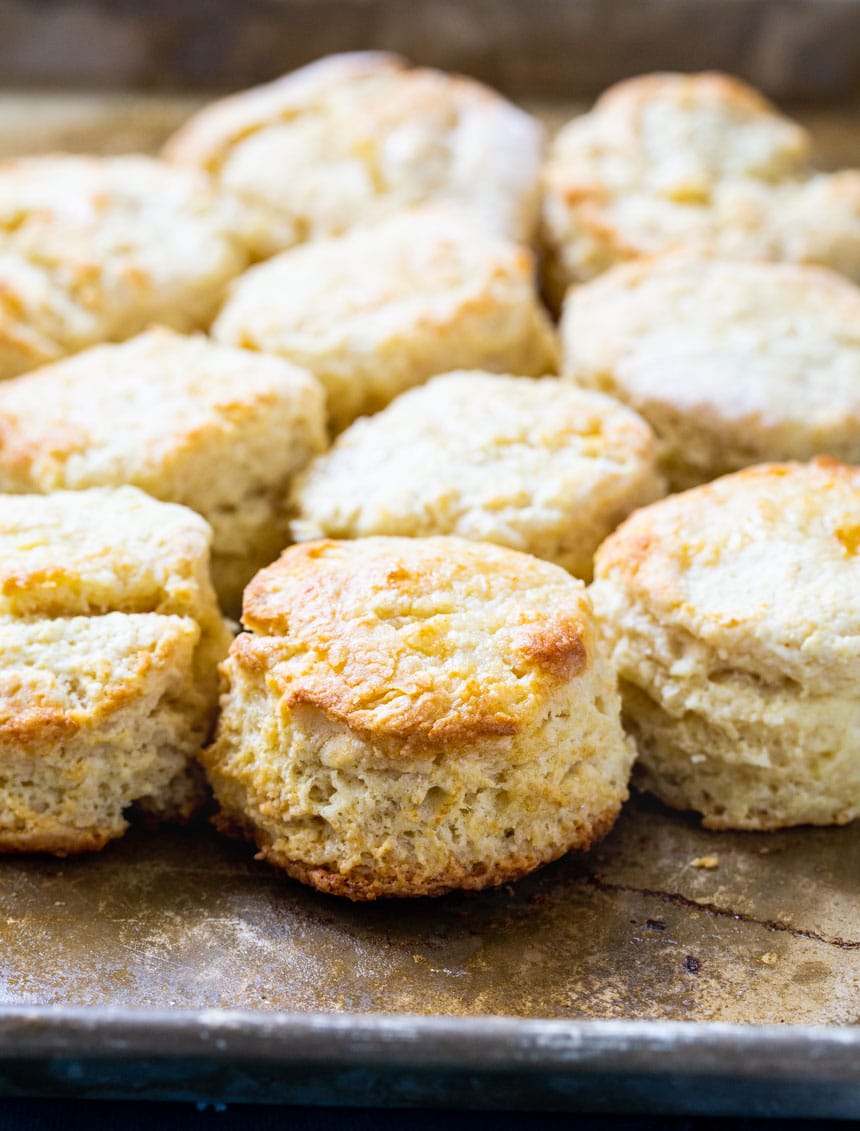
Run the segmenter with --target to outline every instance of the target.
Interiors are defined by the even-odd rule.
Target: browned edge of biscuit
[[[237,839],[244,839],[257,844],[259,849],[255,857],[283,871],[290,877],[326,894],[344,897],[353,902],[371,902],[381,899],[426,897],[437,898],[456,891],[480,891],[514,882],[571,852],[585,853],[606,836],[614,825],[621,810],[621,803],[612,806],[590,822],[587,831],[568,843],[566,847],[546,856],[522,855],[503,865],[490,866],[480,874],[454,869],[431,881],[412,882],[408,879],[371,879],[356,873],[346,875],[322,866],[311,866],[295,860],[285,859],[256,841],[253,830],[234,816],[220,812],[211,819],[218,831]]]

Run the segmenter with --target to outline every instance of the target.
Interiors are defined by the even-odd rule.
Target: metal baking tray
[[[644,798],[635,798],[605,842],[585,857],[570,856],[510,888],[437,900],[354,905],[307,890],[253,859],[250,849],[219,839],[204,826],[152,835],[137,830],[93,859],[5,859],[0,871],[0,1093],[375,1104],[458,1105],[860,1117],[860,952],[857,896],[860,827],[755,834],[710,832]],[[717,867],[696,866],[712,856]]]
[[[351,905],[307,890],[253,859],[251,849],[220,839],[204,824],[152,834],[137,829],[93,859],[0,859],[0,1094],[610,1111],[860,1117],[860,825],[759,834],[711,832],[645,798],[634,796],[609,838],[587,856],[567,858],[512,887],[427,901]],[[399,48],[421,61],[470,70],[541,107],[551,123],[569,116],[572,104],[622,75],[655,67],[727,66],[782,98],[806,100],[792,110],[816,129],[823,165],[860,164],[860,4],[855,0],[511,0],[279,0],[174,0],[143,5],[71,0],[0,0],[0,71],[8,84],[61,84],[65,94],[0,92],[0,151],[155,148],[206,88],[258,81],[325,51],[363,46]]]

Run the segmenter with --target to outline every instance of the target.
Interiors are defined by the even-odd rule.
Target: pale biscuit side
[[[187,817],[202,801],[201,776],[193,758],[209,735],[217,702],[217,665],[226,653],[231,635],[218,610],[208,573],[210,529],[203,519],[184,507],[157,502],[136,489],[127,487],[31,496],[0,495],[0,787],[0,851],[46,851],[61,855],[96,850],[126,829],[126,810],[133,806],[158,819]]]
[[[201,629],[190,617],[110,613],[101,616],[24,620],[0,618],[0,644],[3,660],[0,670],[0,852],[44,851],[62,855],[97,850],[127,829],[126,811],[133,805],[161,819],[187,818],[202,800],[201,784],[191,761],[205,739],[211,711],[195,682],[194,656]]]
[[[592,589],[596,610],[602,619],[611,658],[620,675],[625,724],[637,744],[639,754],[634,780],[671,806],[700,812],[706,828],[772,829],[802,824],[846,824],[860,816],[860,701],[848,690],[820,693],[799,688],[795,679],[773,675],[765,677],[732,665],[730,659],[679,628],[665,625],[641,600],[632,601],[623,587],[610,578],[597,581]]]
[[[856,692],[860,655],[858,648],[857,549],[860,544],[860,483],[855,470],[821,459],[810,465],[770,465],[741,472],[640,511],[619,528],[598,552],[592,596],[620,678],[625,714],[639,749],[641,781],[673,806],[698,809],[711,827],[774,828],[802,823],[839,824],[860,815],[860,709]]]
[[[572,849],[584,850],[608,832],[625,797],[632,753],[620,734],[617,696],[609,669],[592,668],[576,690],[547,698],[544,717],[534,720],[525,734],[427,746],[412,741],[404,763],[401,741],[359,734],[313,707],[296,706],[287,714],[266,684],[265,671],[241,666],[234,657],[224,667],[227,689],[217,744],[204,752],[204,764],[221,807],[220,828],[253,836],[265,859],[317,888],[354,899],[441,894],[454,888],[479,889],[513,880]]]

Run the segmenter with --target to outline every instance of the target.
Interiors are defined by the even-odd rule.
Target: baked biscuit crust
[[[214,745],[203,752],[203,761],[220,806],[219,827],[255,839],[262,856],[304,881],[353,899],[441,893],[456,887],[480,888],[518,876],[574,847],[586,847],[606,831],[625,797],[631,754],[620,728],[614,676],[597,650],[591,608],[583,586],[556,567],[499,547],[451,538],[368,538],[352,542],[321,541],[292,547],[247,588],[243,621],[249,631],[237,638],[225,663],[222,714]]]
[[[669,804],[700,811],[708,827],[775,828],[804,823],[841,824],[860,816],[860,702],[856,690],[860,673],[860,534],[860,470],[820,458],[809,465],[787,464],[752,468],[645,508],[625,522],[598,552],[593,593],[621,680],[625,712],[639,745],[642,781]]]
[[[816,175],[810,165],[810,140],[802,128],[782,116],[754,90],[731,76],[704,73],[699,75],[653,74],[626,81],[604,93],[591,112],[569,123],[556,138],[545,171],[543,239],[547,252],[547,288],[556,305],[560,303],[567,285],[593,278],[620,261],[673,250],[733,258],[780,260],[829,266],[860,282],[860,171]]]
[[[44,494],[55,490],[131,484],[162,500],[186,505],[202,514],[213,527],[212,574],[220,600],[227,611],[238,616],[242,589],[258,569],[272,561],[289,540],[284,499],[292,475],[326,445],[324,396],[313,376],[281,359],[219,345],[201,336],[186,337],[158,328],[122,344],[100,346],[0,386],[0,491]]]
[[[602,816],[592,819],[590,827],[576,843],[561,843],[551,852],[524,851],[519,855],[494,866],[481,863],[467,867],[453,865],[443,876],[435,879],[409,880],[409,891],[403,891],[401,880],[394,882],[355,870],[345,874],[333,868],[308,866],[296,860],[284,859],[279,851],[268,846],[262,847],[256,857],[283,869],[289,876],[322,892],[360,902],[396,897],[438,897],[454,890],[482,890],[515,882],[539,868],[560,858],[571,851],[587,852],[610,832],[618,816],[618,807],[612,804]],[[219,829],[229,835],[237,835],[236,829],[220,819],[215,819]]]
[[[63,855],[97,849],[126,830],[125,810],[134,805],[156,819],[187,817],[202,801],[201,781],[191,759],[209,735],[217,699],[216,665],[226,652],[231,636],[219,613],[208,574],[209,527],[187,508],[158,503],[132,487],[30,496],[0,496],[0,852],[45,851]]]
[[[65,855],[98,850],[128,827],[123,811],[134,803],[162,819],[188,819],[202,799],[200,783],[188,759],[205,736],[205,719],[212,707],[195,687],[194,655],[201,629],[190,617],[110,613],[103,616],[24,621],[0,618],[0,766],[2,770],[2,818],[0,822],[0,852],[48,852]]]
[[[331,451],[315,459],[294,483],[292,534],[298,539],[326,537],[351,538],[378,535],[424,536],[453,535],[504,545],[552,562],[590,581],[593,555],[599,544],[630,511],[666,493],[655,466],[656,446],[652,432],[638,416],[606,397],[574,389],[561,382],[465,372],[440,376],[401,396],[375,417],[358,421],[338,437]]]
[[[323,240],[292,250],[252,269],[237,281],[213,329],[213,336],[226,343],[280,355],[312,371],[326,389],[331,427],[339,432],[359,415],[376,412],[400,393],[437,374],[461,367],[539,376],[557,369],[558,355],[554,330],[536,295],[533,256],[525,249],[482,232],[467,214],[447,207],[427,206],[410,210],[338,239]]]
[[[124,340],[157,321],[183,332],[207,327],[217,311],[228,282],[247,266],[264,218],[221,194],[205,174],[142,156],[100,157],[53,155],[8,160],[0,164],[0,378],[11,377],[99,342]]]
[[[676,491],[752,464],[781,459],[807,460],[822,452],[850,463],[860,461],[860,289],[835,272],[807,265],[743,262],[681,256],[665,256],[616,267],[587,285],[574,289],[566,302],[561,327],[564,349],[563,374],[576,383],[617,397],[645,416],[658,435],[661,466]]]
[[[214,175],[223,187],[271,208],[280,217],[268,246],[270,253],[309,239],[341,234],[350,228],[434,198],[467,207],[492,230],[525,243],[533,238],[537,221],[543,130],[537,121],[487,87],[471,79],[413,66],[394,54],[367,52],[330,56],[268,84],[222,99],[199,112],[168,141],[164,154],[173,162],[199,167]]]
[[[444,539],[409,540],[368,538],[353,542],[316,541],[291,547],[276,563],[260,572],[246,590],[242,620],[251,633],[239,637],[232,652],[237,664],[268,669],[288,706],[307,702],[353,730],[402,738],[413,736],[431,740],[464,739],[521,732],[554,685],[582,674],[594,649],[586,601],[561,571],[532,559],[487,546]],[[470,657],[463,657],[460,640],[465,631],[493,644]],[[476,585],[476,573],[488,579]]]

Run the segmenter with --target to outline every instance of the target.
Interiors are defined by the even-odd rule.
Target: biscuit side
[[[201,629],[190,617],[110,613],[103,616],[28,621],[0,618],[0,645],[3,655],[0,684],[0,852],[45,851],[60,855],[96,850],[125,831],[132,806],[163,819],[187,818],[202,800],[202,784],[191,760],[206,737],[212,708],[195,681],[194,656]]]
[[[456,734],[439,743],[416,735],[405,741],[389,733],[359,731],[313,705],[289,702],[265,665],[249,668],[235,651],[224,667],[226,689],[217,741],[203,753],[203,762],[221,808],[219,828],[254,839],[264,858],[319,889],[360,901],[390,896],[439,895],[454,889],[480,889],[513,880],[572,849],[585,850],[609,830],[625,797],[633,751],[620,731],[614,675],[599,661],[546,696],[527,730],[501,735]]]

